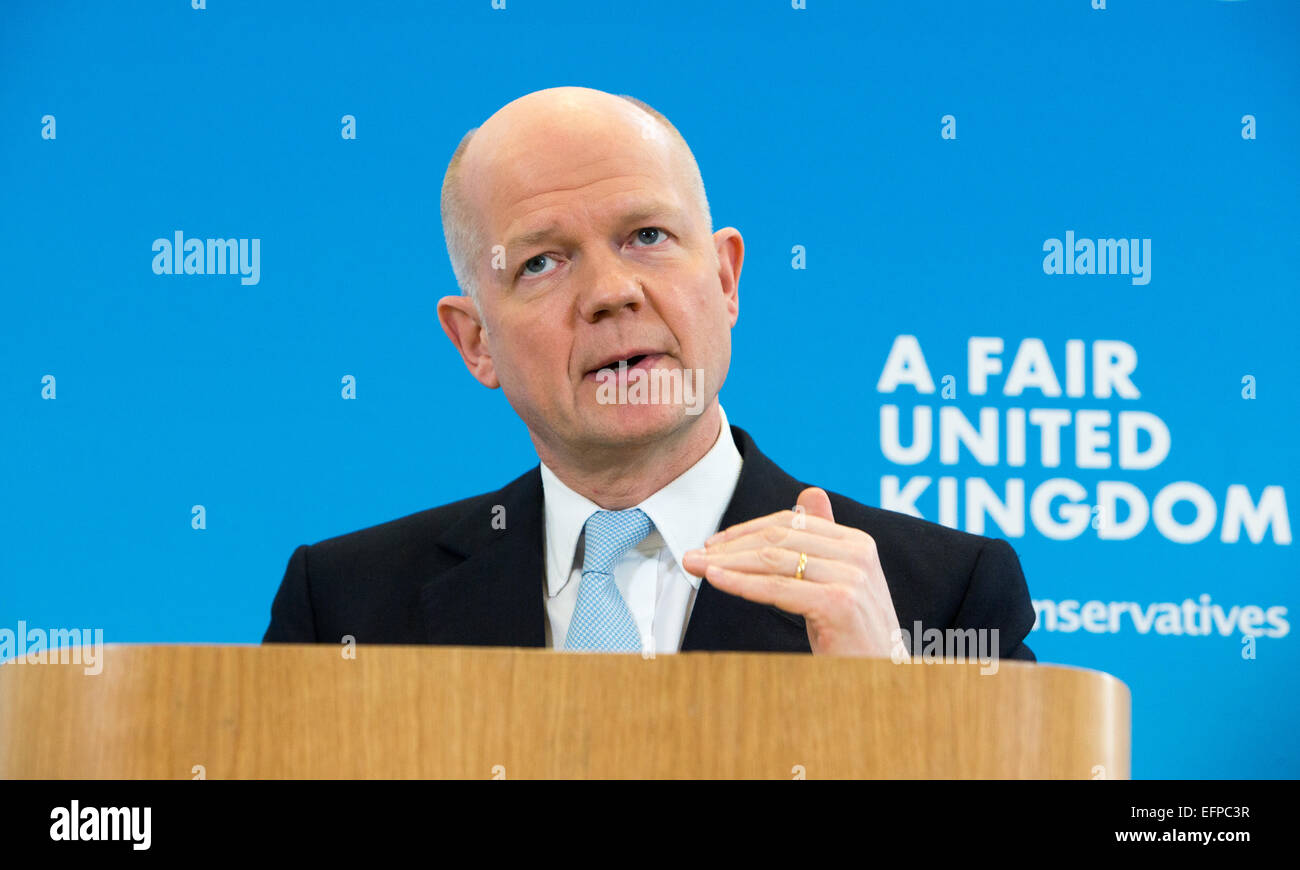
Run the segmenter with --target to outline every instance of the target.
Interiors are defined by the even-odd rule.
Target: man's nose
[[[645,303],[645,294],[641,279],[615,252],[605,252],[591,259],[586,263],[591,273],[582,277],[585,287],[580,304],[582,315],[588,322],[595,322],[604,317],[619,314],[626,308],[636,311]]]

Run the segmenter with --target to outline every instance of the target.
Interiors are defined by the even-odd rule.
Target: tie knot
[[[597,511],[589,517],[584,527],[585,535],[585,553],[583,565],[583,573],[591,571],[612,574],[613,568],[626,552],[648,536],[653,526],[648,516],[640,508],[620,511]]]

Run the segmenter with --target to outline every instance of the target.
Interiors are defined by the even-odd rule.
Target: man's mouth
[[[655,351],[646,350],[633,353],[608,360],[599,366],[587,372],[584,379],[596,381],[601,371],[609,370],[617,374],[623,366],[629,372],[636,369],[649,369],[665,355]]]

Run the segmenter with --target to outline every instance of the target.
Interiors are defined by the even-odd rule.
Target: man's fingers
[[[810,487],[803,490],[797,498],[797,505],[803,508],[806,515],[834,522],[834,518],[828,494],[819,487]]]
[[[750,574],[794,579],[800,562],[801,551],[775,547],[764,547],[728,553],[712,553],[697,555],[699,551],[683,560],[684,566],[693,573],[703,577],[709,567],[716,565],[726,569]],[[852,583],[858,575],[851,567],[842,561],[814,556],[809,551],[802,578],[802,582],[827,583]]]
[[[839,525],[821,517],[808,515],[806,511],[783,510],[744,522],[719,531],[706,541],[706,546],[740,537],[759,529],[771,526],[782,526],[789,529],[803,529],[835,538],[846,538],[857,532],[854,528]]]
[[[769,604],[791,613],[805,615],[813,610],[820,585],[796,580],[727,569],[720,566],[710,566],[705,576],[708,581],[722,591],[759,603]]]
[[[706,546],[704,551],[709,555],[738,552],[769,547],[778,547],[830,559],[853,560],[860,557],[859,543],[850,538],[835,538],[815,532],[788,528],[778,525],[770,525],[746,534]]]

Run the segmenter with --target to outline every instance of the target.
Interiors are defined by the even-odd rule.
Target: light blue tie
[[[565,640],[565,649],[572,650],[621,652],[641,652],[640,635],[634,620],[615,583],[614,567],[630,549],[648,536],[653,526],[647,515],[638,508],[621,511],[597,511],[585,523],[585,550],[581,580],[574,612]]]

